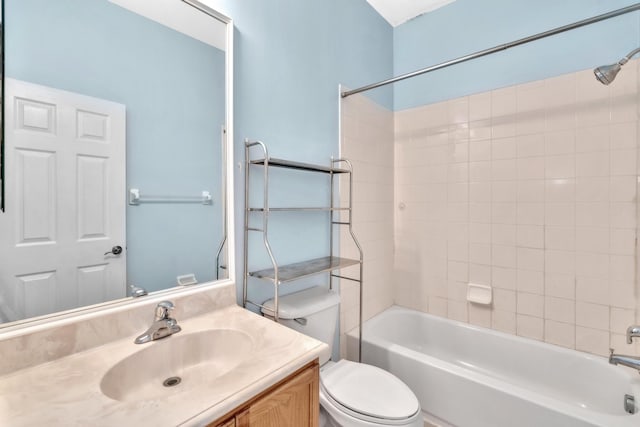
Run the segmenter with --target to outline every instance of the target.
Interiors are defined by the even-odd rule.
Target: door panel
[[[126,195],[125,168],[125,107],[117,103],[6,78],[6,144],[6,212],[0,215],[0,315],[5,322],[106,301],[126,296],[126,253],[104,255],[115,245],[125,246],[125,205]]]

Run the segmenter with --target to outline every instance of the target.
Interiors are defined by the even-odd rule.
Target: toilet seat
[[[377,367],[345,360],[341,360],[326,369],[323,369],[320,376],[321,390],[332,403],[344,412],[355,418],[383,425],[402,425],[419,412],[420,408],[418,400],[410,389],[395,376]]]

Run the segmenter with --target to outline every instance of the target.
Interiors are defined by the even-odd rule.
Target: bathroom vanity
[[[231,413],[208,425],[207,427],[275,427],[291,426],[300,427],[314,427],[318,426],[319,408],[319,369],[318,360],[314,361],[239,407]]]
[[[0,425],[21,426],[45,425],[52,426],[86,425],[99,426],[129,425],[206,426],[316,426],[318,414],[318,358],[329,350],[326,345],[241,308],[236,304],[234,284],[216,284],[206,292],[177,295],[171,299],[176,308],[173,315],[183,330],[168,337],[143,344],[135,344],[134,339],[148,327],[160,298],[156,297],[136,307],[127,306],[109,313],[103,311],[63,324],[35,329],[30,333],[21,332],[12,337],[6,332],[0,340],[0,354],[4,363],[0,367]]]

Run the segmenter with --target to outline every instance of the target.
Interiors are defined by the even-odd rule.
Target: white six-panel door
[[[11,321],[120,298],[126,296],[125,213],[125,106],[100,99],[11,79],[5,79],[5,212],[0,214],[0,316],[0,320]],[[115,246],[121,246],[124,250],[120,255],[106,254]]]

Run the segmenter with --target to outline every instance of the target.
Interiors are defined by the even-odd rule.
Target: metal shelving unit
[[[352,199],[353,175],[351,163],[345,159],[331,159],[330,166],[325,166],[273,158],[269,157],[267,147],[263,142],[245,140],[245,196],[243,302],[244,307],[250,304],[259,308],[264,307],[260,303],[250,300],[248,294],[248,284],[249,278],[261,279],[272,283],[274,288],[274,320],[279,322],[278,301],[280,285],[309,276],[329,272],[329,287],[333,289],[333,279],[337,278],[357,282],[360,290],[359,312],[359,331],[360,335],[359,346],[361,351],[363,278],[363,251],[353,231],[352,224]],[[331,229],[328,256],[279,266],[276,260],[270,244],[268,235],[269,217],[272,212],[330,212]],[[285,168],[297,171],[326,174],[330,180],[330,198],[329,207],[271,207],[269,203],[269,171],[271,167]],[[263,244],[271,262],[271,268],[262,269],[257,271],[248,271],[248,239],[249,233],[261,233],[263,238]],[[336,226],[347,226],[351,237],[359,253],[359,259],[350,259],[333,256],[333,237]],[[262,207],[250,206],[250,179],[251,169],[262,169],[263,203]],[[334,206],[334,184],[336,175],[344,175],[349,181],[348,207]],[[359,265],[359,277],[349,277],[338,274],[336,271],[353,265]],[[250,219],[251,215],[262,215],[262,227],[250,227]],[[346,219],[334,218],[336,213],[346,212]],[[252,159],[252,153],[259,157]]]

